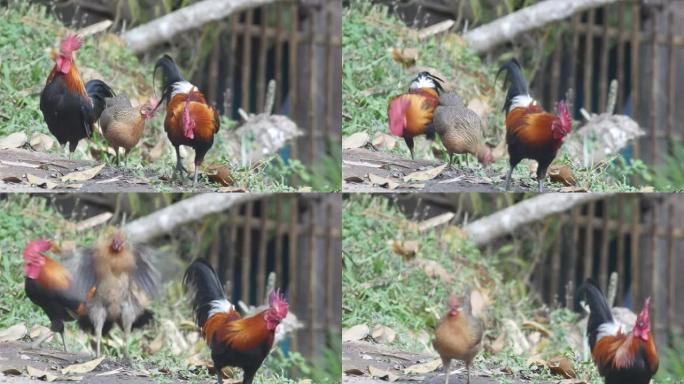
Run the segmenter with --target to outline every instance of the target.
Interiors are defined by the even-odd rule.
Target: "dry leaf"
[[[234,181],[233,177],[231,175],[230,169],[227,165],[223,164],[211,164],[206,167],[205,173],[210,181],[220,184],[226,187],[233,185]]]
[[[557,356],[547,360],[548,367],[552,374],[558,375],[563,377],[567,379],[571,379],[576,378],[576,373],[572,361],[562,356]]]
[[[82,374],[90,372],[94,370],[103,361],[105,357],[101,355],[101,357],[95,359],[84,363],[70,365],[62,369],[61,372],[63,375],[74,374]]]
[[[1,139],[0,140],[0,149],[12,149],[22,147],[27,141],[27,137],[25,133],[21,132],[15,132]]]
[[[383,370],[369,365],[368,370],[370,375],[377,378],[391,382],[393,382],[397,381],[399,377],[395,374],[389,371]]]
[[[160,332],[155,338],[152,342],[150,342],[147,348],[149,354],[154,354],[160,350],[162,348],[163,344],[163,336]]]
[[[394,240],[392,243],[392,248],[393,252],[402,256],[406,260],[414,258],[418,250],[419,246],[417,241],[409,240]]]
[[[237,187],[231,186],[233,187],[222,187],[218,189],[218,192],[229,193],[241,193],[248,192],[245,188],[241,187]]]
[[[17,376],[22,375],[22,371],[20,369],[12,367],[9,367],[0,372],[3,372],[1,373],[7,376]]]
[[[443,266],[436,261],[431,260],[415,259],[414,264],[425,272],[428,277],[433,278],[438,278],[444,282],[448,283],[452,282],[453,278],[446,270]]]
[[[32,185],[50,190],[55,188],[58,184],[48,179],[45,179],[38,176],[32,175],[34,174],[27,173],[26,175],[28,183]]]
[[[53,147],[55,142],[54,138],[50,136],[43,133],[38,132],[34,132],[29,142],[30,146],[37,151],[42,152],[47,152]]]
[[[443,170],[447,167],[447,164],[443,164],[443,165],[423,171],[419,171],[413,172],[407,175],[403,178],[404,182],[417,181],[426,181],[431,180],[435,178],[441,174]]]
[[[358,132],[350,136],[343,138],[342,145],[342,149],[350,149],[359,148],[365,146],[369,141],[369,135],[365,132]]]
[[[490,351],[492,354],[496,354],[500,352],[505,346],[506,339],[506,335],[505,333],[501,333],[497,339],[491,344]]]
[[[160,158],[163,154],[165,147],[166,143],[166,139],[164,138],[159,139],[161,140],[157,140],[157,142],[153,148],[149,151],[148,158],[150,162],[154,162]]]
[[[26,368],[27,373],[29,377],[35,378],[49,382],[52,382],[58,379],[58,376],[52,373],[35,368],[27,365]]]
[[[344,180],[349,183],[363,183],[364,181],[364,179],[360,177],[356,176],[350,176],[344,179]]]
[[[81,221],[76,224],[76,231],[79,232],[98,226],[105,223],[110,220],[114,215],[110,212],[106,212],[99,214],[89,218]]]
[[[61,180],[62,182],[77,181],[86,181],[91,179],[97,175],[105,166],[104,163],[97,166],[81,171],[72,172],[66,175],[62,176]]]
[[[545,336],[546,337],[551,337],[554,333],[548,329],[541,324],[537,322],[529,320],[525,320],[522,324],[523,329],[531,329],[539,332]]]
[[[368,325],[364,324],[360,324],[343,331],[342,338],[342,342],[354,341],[358,341],[363,339],[368,336],[370,331]]]
[[[36,340],[41,336],[51,333],[50,329],[44,326],[37,324],[32,327],[32,328],[29,334],[29,336],[32,340]]]
[[[560,192],[569,193],[576,193],[589,192],[589,191],[586,187],[576,186],[571,186],[567,187],[562,187],[560,190]]]
[[[435,216],[429,219],[423,221],[418,224],[418,231],[421,232],[446,224],[456,215],[451,212],[447,212],[440,215]]]
[[[442,365],[441,359],[435,359],[425,363],[423,363],[412,365],[404,369],[403,374],[423,374],[435,371],[437,369]]]
[[[555,182],[560,183],[566,186],[576,186],[576,181],[571,168],[565,165],[553,165],[549,167],[548,174],[551,181]]]
[[[345,370],[345,374],[353,376],[364,376],[365,374],[366,373],[357,368],[352,368]]]
[[[24,337],[27,333],[27,329],[25,325],[21,323],[2,330],[0,330],[0,342],[11,341],[15,341],[20,339]]]
[[[371,143],[376,149],[383,150],[390,150],[396,147],[397,143],[397,137],[381,132],[377,132],[374,137]]]
[[[393,60],[401,64],[406,68],[411,67],[415,65],[418,57],[418,50],[415,48],[403,48],[399,49],[394,47],[392,51],[392,56]]]
[[[370,173],[367,176],[370,182],[375,185],[392,190],[393,190],[399,187],[398,183],[390,179],[386,178]]]
[[[396,332],[391,328],[381,325],[376,325],[373,330],[371,335],[376,342],[384,344],[391,344],[395,340],[396,336]]]

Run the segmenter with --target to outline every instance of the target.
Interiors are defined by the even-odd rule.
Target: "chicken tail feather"
[[[93,110],[95,114],[95,120],[98,120],[102,112],[106,107],[106,98],[110,98],[115,96],[114,91],[104,82],[100,80],[95,79],[87,82],[85,86],[86,92],[91,99],[93,104]]]
[[[600,330],[601,325],[606,324],[610,324],[614,322],[611,310],[607,302],[605,297],[600,289],[592,279],[587,279],[580,287],[578,290],[578,298],[585,297],[590,308],[590,313],[587,326],[587,334],[589,337],[589,343],[592,350],[597,340]]]
[[[227,310],[230,306],[224,291],[214,270],[206,260],[201,259],[197,259],[190,265],[186,271],[183,282],[185,288],[190,296],[196,323],[199,327],[203,328],[208,318],[217,310]]]
[[[169,55],[166,54],[156,62],[153,75],[153,82],[156,77],[158,69],[161,69],[162,73],[162,96],[159,100],[157,106],[164,101],[169,102],[173,88],[173,83],[184,81],[184,79],[178,67],[174,61]]]
[[[503,109],[504,111],[508,112],[514,98],[518,96],[529,96],[529,91],[528,86],[520,65],[516,59],[511,59],[502,65],[497,73],[497,78],[502,72],[506,71],[505,84],[508,84],[508,90]]]

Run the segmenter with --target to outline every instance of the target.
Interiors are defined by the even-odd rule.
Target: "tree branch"
[[[463,36],[473,50],[478,53],[486,52],[500,44],[514,39],[519,34],[542,27],[552,22],[559,21],[585,10],[617,2],[619,0],[546,0],[533,5],[529,6],[468,32]]]
[[[274,2],[277,0],[203,0],[182,8],[145,24],[130,30],[122,36],[132,50],[137,53],[144,52],[157,45],[171,39],[177,34],[200,27],[208,23],[220,20],[236,12]]]
[[[467,236],[479,246],[485,245],[499,237],[511,233],[521,226],[567,210],[575,206],[606,197],[611,194],[597,193],[567,194],[555,193],[548,193],[533,197],[480,219],[467,225],[463,229]]]
[[[207,193],[193,196],[129,223],[124,228],[129,239],[134,242],[146,242],[164,234],[168,233],[178,226],[189,222],[196,221],[208,215],[224,211],[242,203],[255,200],[265,196],[262,194],[253,193],[245,194],[229,194]]]

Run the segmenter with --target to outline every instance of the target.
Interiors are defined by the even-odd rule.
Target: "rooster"
[[[441,96],[439,100],[440,103],[434,112],[433,122],[435,131],[439,134],[443,144],[447,150],[449,155],[449,167],[452,164],[453,154],[460,154],[469,153],[475,156],[481,164],[486,166],[492,162],[493,158],[491,149],[485,144],[483,123],[480,117],[470,109],[466,107],[460,97],[455,92],[450,92]]]
[[[525,158],[538,161],[537,176],[539,191],[542,192],[547,170],[562,145],[565,138],[572,130],[572,119],[565,102],[561,100],[557,105],[555,114],[544,112],[536,101],[530,96],[527,84],[518,61],[513,59],[504,64],[500,69],[497,76],[503,71],[507,72],[505,81],[509,86],[503,109],[507,113],[505,122],[506,130],[506,142],[508,147],[510,167],[506,179],[505,191],[509,190],[513,170],[521,160]]]
[[[124,157],[124,163],[129,152],[138,142],[142,135],[144,127],[146,121],[153,118],[155,113],[154,108],[158,102],[152,97],[147,103],[134,108],[126,95],[120,95],[113,98],[106,98],[106,108],[102,113],[100,119],[100,124],[103,134],[109,145],[113,147],[116,152],[117,163],[119,163],[119,148],[124,148],[125,152]]]
[[[605,384],[648,384],[657,371],[659,360],[649,322],[649,311],[650,297],[646,299],[631,333],[627,333],[615,321],[603,294],[593,280],[587,279],[577,292],[581,298],[583,293],[589,303],[590,313],[587,326],[587,333],[594,363],[595,363],[601,376],[605,378]]]
[[[100,80],[90,80],[84,85],[74,61],[74,53],[80,49],[82,42],[78,36],[70,35],[61,41],[59,54],[53,54],[56,63],[49,75],[45,86],[41,94],[40,107],[49,130],[56,138],[61,145],[68,143],[70,153],[74,152],[79,141],[84,138],[90,138],[94,129],[94,125],[104,108],[106,97],[113,97],[114,93],[108,85]]]
[[[124,356],[129,361],[128,344],[131,330],[146,325],[152,318],[152,312],[146,308],[150,301],[158,295],[159,287],[159,274],[149,260],[149,256],[144,248],[135,247],[126,241],[124,232],[110,227],[100,236],[95,245],[84,252],[79,262],[76,284],[78,294],[86,299],[85,315],[79,321],[79,326],[85,330],[94,333],[96,338],[96,356],[100,357],[100,347],[101,339],[116,322],[124,331]]]
[[[174,175],[178,170],[181,174],[188,172],[182,165],[179,149],[180,145],[191,146],[195,151],[193,186],[197,183],[198,168],[203,161],[204,157],[213,144],[214,136],[218,131],[220,124],[217,110],[206,102],[204,95],[192,84],[183,78],[178,67],[170,56],[164,55],[155,65],[154,74],[155,78],[158,69],[162,70],[163,77],[162,90],[162,96],[155,109],[156,110],[163,100],[166,104],[166,115],[164,123],[165,130],[170,141],[175,148],[177,160]]]
[[[433,346],[442,359],[445,372],[445,384],[449,383],[450,363],[453,358],[465,362],[467,373],[467,383],[470,383],[470,367],[473,360],[479,351],[483,335],[484,326],[481,320],[473,316],[471,312],[470,298],[470,294],[467,290],[462,304],[457,296],[451,295],[448,302],[448,312],[440,323],[436,331],[435,338],[433,342]]]
[[[256,372],[261,365],[273,346],[276,329],[280,323],[288,315],[288,304],[278,291],[274,291],[269,298],[269,308],[254,315],[243,319],[227,299],[223,289],[213,268],[205,260],[196,260],[188,268],[184,277],[184,285],[191,298],[196,324],[201,328],[203,337],[211,350],[212,359],[217,372],[217,383],[222,384],[222,368],[226,366],[233,366],[243,369],[243,384],[252,384]]]
[[[429,140],[434,140],[435,136],[435,130],[432,124],[433,114],[439,103],[439,96],[443,89],[441,84],[443,80],[427,72],[421,72],[417,76],[410,84],[408,92],[391,98],[388,107],[389,128],[391,133],[396,136],[403,137],[409,149],[412,160],[414,157],[414,143],[413,138],[420,135],[425,134]]]
[[[25,276],[25,290],[27,297],[44,311],[50,320],[51,324],[50,330],[61,335],[63,347],[67,351],[64,335],[64,322],[75,320],[75,315],[82,303],[72,293],[73,286],[71,273],[58,262],[44,254],[53,248],[52,241],[40,239],[30,241],[23,252]],[[35,348],[44,342],[51,334],[49,333],[34,343]]]

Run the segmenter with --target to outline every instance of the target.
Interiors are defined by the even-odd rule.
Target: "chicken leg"
[[[126,362],[130,364],[129,345],[129,340],[132,328],[133,323],[135,320],[136,315],[133,304],[129,302],[125,302],[122,306],[122,323],[124,334],[124,357]]]
[[[408,147],[411,155],[411,159],[414,160],[414,142],[412,137],[404,136],[404,140]]]
[[[506,192],[509,191],[511,179],[512,177],[513,167],[510,167],[506,178],[505,190]]]
[[[102,333],[107,314],[105,308],[101,304],[97,303],[92,306],[89,310],[89,316],[93,322],[96,340],[96,357],[100,357],[101,349],[101,343]]]
[[[175,178],[177,170],[181,173],[181,178],[183,177],[183,173],[189,174],[189,173],[186,168],[182,165],[182,159],[180,155],[179,148],[181,147],[177,146],[175,148],[177,157],[177,161],[175,169],[173,174],[173,178]]]
[[[443,363],[445,374],[445,384],[449,384],[450,368],[451,359],[449,359],[445,361],[443,359]]]

